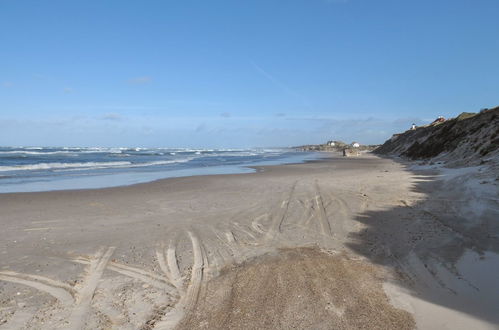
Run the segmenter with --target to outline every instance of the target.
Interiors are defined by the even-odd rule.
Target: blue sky
[[[499,104],[499,0],[341,0],[121,1],[39,1],[0,0],[0,145],[211,147],[283,146],[322,142],[329,139],[358,140],[364,143],[381,143],[394,133],[408,128],[411,123],[422,124],[440,115],[447,117]]]

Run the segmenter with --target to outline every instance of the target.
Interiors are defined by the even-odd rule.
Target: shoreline
[[[309,156],[302,157],[292,156],[278,160],[260,161],[256,161],[255,164],[241,165],[224,165],[173,170],[152,172],[132,172],[91,175],[84,177],[54,178],[48,181],[38,181],[27,183],[14,183],[0,184],[0,194],[36,192],[61,191],[82,190],[102,189],[114,187],[124,187],[144,183],[154,182],[160,180],[184,177],[221,175],[242,174],[254,173],[255,169],[259,167],[306,163],[305,162],[322,159],[321,152],[313,152],[301,151]],[[260,165],[267,162],[268,164]],[[78,188],[70,188],[75,186]]]
[[[355,158],[329,157],[304,163],[258,167],[255,173],[170,178],[127,186],[94,189],[0,194],[1,223],[3,230],[0,234],[0,326],[26,325],[46,329],[86,324],[88,328],[124,327],[159,329],[164,327],[201,328],[202,324],[251,325],[261,328],[294,327],[329,328],[332,321],[339,329],[367,325],[371,322],[393,329],[432,326],[457,328],[462,324],[488,330],[497,320],[492,309],[497,298],[487,295],[487,285],[494,285],[494,279],[480,280],[470,269],[486,269],[498,264],[494,239],[483,238],[487,233],[455,226],[450,220],[455,212],[475,212],[471,204],[485,202],[487,195],[473,200],[461,186],[469,182],[474,188],[475,172],[437,177],[434,169],[414,169],[411,162],[399,162],[371,154]],[[76,296],[92,290],[83,315]],[[246,318],[236,310],[259,311],[260,318]],[[439,200],[461,200],[470,199],[470,204],[438,204]],[[489,221],[498,215],[491,209],[478,219]],[[495,187],[492,183],[478,186],[493,195]],[[455,264],[458,273],[449,272],[447,264]],[[303,292],[299,290],[310,284],[314,290]],[[476,251],[484,251],[484,259],[476,257]],[[470,282],[481,291],[469,290]],[[481,223],[466,225],[479,229]],[[276,287],[276,275],[283,280]],[[380,316],[390,315],[390,321]],[[365,318],[358,317],[365,310]]]

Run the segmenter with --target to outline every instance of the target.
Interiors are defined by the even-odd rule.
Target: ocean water
[[[255,171],[247,166],[296,163],[319,158],[317,153],[300,152],[290,149],[199,149],[173,148],[86,148],[64,147],[0,147],[0,193],[73,189],[82,189],[118,186],[152,181],[163,178],[197,175],[244,173]]]

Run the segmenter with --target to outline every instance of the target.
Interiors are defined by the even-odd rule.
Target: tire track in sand
[[[176,247],[171,241],[167,250],[166,248],[166,258],[164,253],[165,249],[164,244],[157,248],[156,254],[160,268],[177,290],[179,295],[182,295],[184,292],[183,281],[181,277],[176,254]]]
[[[49,294],[59,300],[63,305],[67,306],[71,306],[74,302],[73,296],[74,292],[73,288],[68,284],[37,275],[24,274],[11,271],[0,271],[0,280],[25,285],[31,287]]]
[[[330,193],[330,197],[332,202],[335,206],[335,218],[331,225],[332,229],[333,236],[337,239],[347,239],[349,230],[348,225],[352,226],[352,222],[350,220],[350,216],[352,212],[350,208],[346,202],[340,197],[334,194]]]
[[[168,291],[172,291],[173,285],[169,283],[169,279],[154,273],[141,269],[130,266],[125,265],[115,262],[109,262],[106,268],[107,269],[121,274],[141,281],[159,289],[162,289]],[[91,265],[91,261],[88,258],[81,257],[73,259],[74,262],[87,265]]]
[[[232,261],[233,262],[237,264],[241,262],[243,260],[239,250],[239,245],[234,235],[231,231],[225,233],[225,239],[221,237],[221,235],[215,231],[214,232],[215,236],[223,245],[227,247],[231,257]],[[228,262],[231,263],[231,261]]]
[[[329,222],[327,215],[326,210],[318,182],[316,180],[315,185],[316,194],[315,197],[315,201],[317,208],[318,216],[321,232],[324,235],[328,236],[332,236],[330,223]]]
[[[289,192],[287,198],[282,201],[280,207],[277,211],[271,213],[272,221],[271,226],[269,230],[266,235],[266,239],[270,241],[274,239],[277,234],[281,233],[281,228],[282,224],[286,218],[290,203],[294,193],[298,181],[295,181],[291,187]]]
[[[254,231],[258,233],[259,234],[263,234],[265,233],[260,222],[259,222],[260,220],[268,217],[270,215],[266,213],[264,214],[259,216],[253,219],[251,225]]]
[[[113,253],[114,253],[115,247],[108,247],[110,248],[100,250],[91,261],[88,269],[88,273],[81,286],[77,292],[78,292],[76,303],[70,315],[68,329],[75,329],[73,330],[82,329],[85,325],[85,319],[90,309],[93,296],[108,262]]]
[[[189,237],[191,241],[193,252],[193,264],[191,270],[191,274],[189,283],[185,292],[181,297],[179,301],[172,310],[163,317],[162,320],[154,324],[154,329],[166,330],[174,328],[186,315],[192,311],[198,300],[204,278],[204,268],[208,266],[204,247],[194,233],[188,232]]]

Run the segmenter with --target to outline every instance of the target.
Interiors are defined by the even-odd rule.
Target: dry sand
[[[355,329],[466,328],[495,329],[499,321],[498,226],[499,216],[496,171],[485,167],[458,173],[435,168],[413,168],[401,162],[366,155],[358,158],[328,157],[321,161],[261,168],[258,173],[177,178],[126,187],[91,190],[6,194],[0,195],[0,329],[59,329]]]

